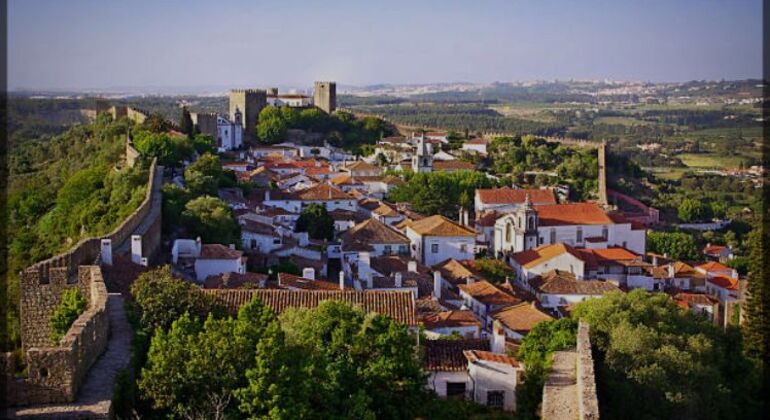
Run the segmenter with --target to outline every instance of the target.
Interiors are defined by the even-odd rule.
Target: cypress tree
[[[194,128],[190,113],[189,112],[186,107],[182,107],[182,111],[179,124],[181,131],[189,137],[192,138],[194,132]]]

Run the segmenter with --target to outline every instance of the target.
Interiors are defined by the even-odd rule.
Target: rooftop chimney
[[[131,235],[131,259],[133,263],[138,265],[142,265],[142,235]]]
[[[417,262],[413,260],[410,260],[408,263],[408,271],[411,272],[416,273],[417,271]]]
[[[468,276],[466,279],[466,284],[469,285],[473,285],[471,284],[475,283],[475,278],[472,276]]]
[[[440,299],[441,297],[442,281],[443,283],[441,272],[437,270],[433,272],[433,284],[434,288],[433,289],[433,294],[436,299]]]
[[[395,272],[395,287],[397,288],[401,288],[403,284],[403,275],[401,272],[397,272],[396,274]]]
[[[315,280],[315,272],[314,268],[310,267],[307,267],[302,269],[302,277],[308,279]]]
[[[670,278],[673,278],[675,276],[675,272],[674,268],[673,263],[669,263],[668,266],[668,274]]]
[[[495,320],[492,326],[492,333],[491,337],[490,348],[491,352],[501,354],[505,354],[505,333],[504,329],[502,325],[499,321]]]
[[[345,274],[343,270],[342,269],[339,273],[339,286],[340,290],[344,290],[345,288]]]
[[[101,240],[101,260],[104,265],[112,266],[113,262],[112,255],[112,250],[111,239],[106,238]]]

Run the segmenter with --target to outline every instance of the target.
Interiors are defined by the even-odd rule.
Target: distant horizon
[[[152,2],[148,0],[119,3],[90,0],[30,0],[8,2],[8,90],[65,91],[190,87],[210,86],[311,85],[313,80],[334,80],[349,86],[431,84],[443,80],[479,84],[510,81],[593,80],[649,81],[655,83],[676,83],[693,80],[742,80],[762,77],[762,1],[756,0],[717,1],[651,0],[640,2],[620,2],[609,0],[557,1],[481,0],[476,3],[448,0],[373,0],[365,3],[346,0],[292,2],[233,0],[214,3],[200,0]]]

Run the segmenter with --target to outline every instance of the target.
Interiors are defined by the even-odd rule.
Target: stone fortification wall
[[[44,284],[35,272],[25,272],[22,281],[22,300],[36,309],[36,316],[42,318],[37,322],[25,322],[22,327],[25,333],[32,332],[29,336],[36,340],[36,344],[25,349],[28,374],[27,378],[16,378],[14,361],[11,353],[4,353],[0,359],[0,367],[5,385],[5,402],[15,405],[41,404],[73,401],[90,368],[106,347],[109,336],[109,318],[106,310],[108,294],[99,266],[82,266],[79,270],[76,283],[67,283],[65,269],[55,268],[50,282]],[[88,301],[88,308],[73,324],[59,343],[51,343],[48,319],[55,309],[64,290],[79,287]],[[31,287],[34,281],[36,287]]]
[[[24,270],[38,272],[42,283],[47,283],[51,269],[56,268],[67,268],[67,277],[72,278],[80,265],[92,265],[97,259],[100,252],[101,238],[89,238],[85,238],[68,251],[37,263]],[[130,215],[114,230],[102,238],[111,239],[114,248],[130,239],[131,235],[151,212],[154,197],[160,194],[159,188],[155,188],[162,182],[162,168],[154,159],[149,170],[150,174],[145,198],[138,208]]]
[[[591,347],[588,324],[580,321],[576,339],[576,349],[554,352],[551,369],[544,385],[542,403],[541,418],[545,420],[599,420],[599,409],[595,379],[594,364]]]

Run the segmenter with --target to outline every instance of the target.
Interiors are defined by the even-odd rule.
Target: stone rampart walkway
[[[113,417],[111,400],[113,395],[116,376],[120,370],[128,368],[130,363],[130,349],[133,332],[126,316],[123,297],[118,293],[109,293],[107,309],[109,314],[111,335],[106,350],[91,368],[75,402],[67,404],[57,404],[28,407],[16,407],[9,414],[9,418],[44,419],[107,419]]]

